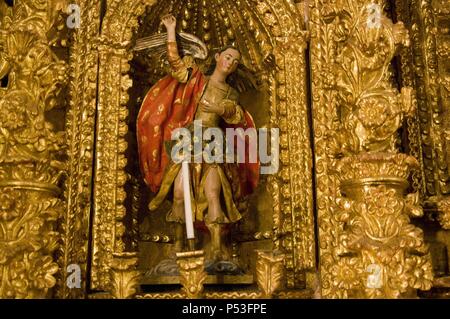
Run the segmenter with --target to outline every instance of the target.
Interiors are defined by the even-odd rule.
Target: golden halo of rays
[[[270,34],[261,17],[257,15],[255,8],[259,1],[252,0],[160,0],[153,6],[148,8],[145,16],[142,20],[139,32],[139,37],[148,36],[157,32],[166,32],[160,18],[169,12],[177,18],[177,32],[181,31],[193,34],[204,41],[211,55],[216,50],[227,45],[234,45],[241,51],[243,64],[253,71],[258,72],[264,70],[263,59],[272,49],[274,40]]]

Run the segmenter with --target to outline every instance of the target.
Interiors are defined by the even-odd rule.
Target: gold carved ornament
[[[397,146],[398,139],[397,132],[404,118],[413,115],[416,103],[411,88],[403,87],[400,94],[390,82],[391,76],[389,66],[399,45],[409,45],[408,33],[401,22],[394,24],[382,14],[382,2],[360,2],[343,0],[331,5],[325,1],[315,1],[312,12],[312,57],[317,56],[317,61],[313,61],[313,97],[315,113],[316,166],[318,170],[318,220],[320,231],[322,291],[324,297],[343,298],[392,298],[415,295],[415,289],[430,290],[432,278],[431,262],[427,247],[424,243],[422,231],[409,223],[409,217],[418,217],[423,214],[416,194],[405,196],[409,174],[413,169],[417,169],[417,161],[413,157],[398,153]]]
[[[56,282],[55,274],[60,270],[53,256],[60,246],[60,235],[57,229],[57,223],[61,218],[65,203],[60,198],[60,183],[66,169],[64,161],[65,151],[65,137],[64,132],[57,131],[54,124],[47,120],[46,113],[62,106],[59,93],[67,80],[67,64],[53,52],[52,46],[61,46],[61,35],[59,31],[63,29],[63,20],[57,2],[47,3],[36,7],[36,1],[29,0],[16,3],[10,8],[4,1],[0,5],[1,18],[0,41],[0,78],[7,78],[6,87],[0,89],[0,230],[0,298],[42,298],[49,297]]]

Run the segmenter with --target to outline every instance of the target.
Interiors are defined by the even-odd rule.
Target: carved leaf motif
[[[116,273],[113,277],[112,283],[113,283],[112,295],[116,298],[120,299],[124,299],[132,297],[137,291],[137,286],[139,282],[140,275],[141,274],[137,271],[122,272]]]
[[[193,299],[201,297],[204,288],[203,283],[207,276],[206,272],[204,270],[204,256],[192,256],[190,257],[178,257],[177,264],[178,262],[180,273],[180,282],[183,286],[182,290],[188,298]]]
[[[349,184],[343,179],[343,189],[346,196],[354,201],[354,209],[347,222],[351,227],[345,227],[339,238],[339,257],[337,266],[333,266],[333,279],[337,288],[336,295],[342,297],[396,298],[408,292],[408,289],[426,289],[431,286],[432,275],[430,259],[427,246],[424,242],[422,231],[410,223],[411,210],[416,210],[416,214],[421,213],[418,194],[402,195],[408,184],[399,177],[406,178],[404,167],[413,167],[416,162],[403,153],[395,155],[384,153],[384,159],[382,154],[361,155],[342,159],[341,173],[353,181]],[[374,267],[379,270],[376,275],[372,273],[372,279],[379,281],[379,287],[370,289],[358,286],[357,282],[365,282],[367,275],[366,271],[367,267]],[[356,256],[360,267],[359,274],[354,274],[355,281],[348,280],[352,270],[340,259],[345,259],[350,254]],[[395,175],[398,184],[391,185],[388,178],[383,175],[385,171]],[[363,182],[366,176],[374,177],[377,182],[371,185]],[[350,167],[357,170],[357,173],[350,171]],[[343,203],[345,199],[339,199],[337,203]],[[347,291],[339,291],[343,286]]]
[[[284,255],[274,255],[273,252],[270,254],[266,252],[262,252],[258,252],[258,257],[256,269],[257,273],[257,279],[258,285],[263,292],[265,296],[272,296],[281,283],[283,272],[283,265]]]
[[[114,253],[113,261],[111,267],[111,282],[112,288],[111,292],[112,296],[118,299],[124,299],[132,297],[137,291],[139,283],[141,277],[141,273],[137,270],[135,270],[135,266],[137,262],[137,258],[135,253]]]
[[[403,116],[411,113],[411,103],[400,103],[398,98],[399,92],[392,85],[389,80],[390,74],[388,69],[398,44],[406,44],[407,32],[401,23],[396,24],[380,13],[377,18],[377,27],[371,27],[369,22],[371,17],[369,2],[364,1],[356,3],[352,1],[345,1],[346,5],[342,9],[338,6],[331,15],[336,22],[335,39],[338,45],[338,51],[332,66],[332,73],[336,74],[336,90],[339,107],[340,127],[342,131],[337,133],[337,139],[334,143],[342,146],[341,154],[347,152],[356,154],[368,151],[395,151],[396,134]],[[358,140],[358,143],[348,144],[349,138]],[[371,4],[377,8],[381,9],[380,4]]]

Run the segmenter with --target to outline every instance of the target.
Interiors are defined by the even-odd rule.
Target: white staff
[[[192,240],[195,238],[194,234],[193,219],[193,215],[192,211],[190,191],[189,178],[189,165],[187,161],[183,159],[182,164],[182,176],[184,196],[185,217],[186,231],[188,240]]]

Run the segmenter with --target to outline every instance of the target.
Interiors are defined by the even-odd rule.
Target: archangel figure
[[[221,49],[215,54],[209,72],[202,72],[194,58],[206,59],[207,55],[206,46],[193,36],[182,34],[178,36],[181,43],[177,43],[176,20],[173,15],[165,15],[162,21],[167,30],[166,56],[170,66],[170,74],[161,79],[149,90],[144,99],[137,120],[137,131],[140,165],[146,184],[155,195],[149,205],[151,211],[155,210],[167,199],[172,200],[172,207],[166,216],[166,220],[174,225],[175,233],[174,251],[181,251],[184,247],[184,225],[185,219],[183,186],[181,174],[181,164],[172,159],[171,150],[175,143],[171,138],[175,129],[186,128],[193,133],[195,125],[201,124],[203,131],[208,128],[217,128],[224,132],[228,128],[240,128],[244,130],[255,127],[252,117],[239,104],[239,91],[233,85],[232,77],[240,66],[241,53],[236,47],[228,46]],[[241,163],[193,161],[189,164],[191,196],[193,215],[197,231],[207,232],[210,236],[209,244],[205,247],[207,262],[211,265],[230,261],[230,253],[226,238],[231,225],[239,221],[246,206],[246,199],[256,188],[259,178],[259,165],[258,161]],[[141,50],[156,47],[153,52],[161,51],[161,40],[154,36],[140,40],[135,49]],[[244,137],[245,151],[251,141]],[[205,149],[212,140],[202,142]],[[178,50],[179,46],[185,55],[181,58]]]

